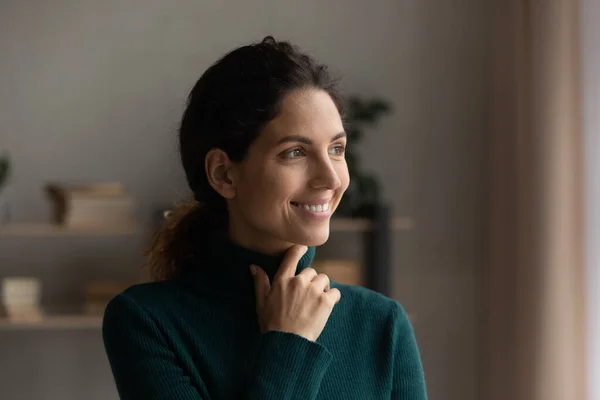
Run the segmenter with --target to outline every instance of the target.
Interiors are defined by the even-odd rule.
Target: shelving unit
[[[376,290],[388,295],[390,251],[389,235],[396,231],[409,231],[415,229],[415,221],[408,217],[389,218],[386,210],[372,219],[362,218],[331,218],[330,232],[339,233],[357,233],[365,235],[366,245],[366,262],[374,266],[372,275],[368,277],[371,287]],[[0,225],[0,237],[74,237],[78,236],[93,237],[127,235],[142,233],[144,230],[140,227],[114,228],[70,228],[48,223],[12,223],[7,225]],[[101,329],[102,317],[79,314],[72,312],[68,314],[53,314],[45,315],[41,319],[32,321],[16,321],[0,317],[0,332],[7,331],[69,330]]]
[[[68,239],[76,237],[92,238],[114,237],[143,234],[145,230],[140,226],[108,227],[68,227],[50,223],[10,223],[5,225],[0,225],[0,240],[4,239],[33,238],[31,239],[44,238],[60,240],[62,238]],[[5,317],[0,317],[0,332],[43,331],[63,331],[96,330],[100,329],[102,325],[102,315],[87,315],[77,311],[77,307],[64,309],[50,310],[39,319],[25,320],[15,320]]]

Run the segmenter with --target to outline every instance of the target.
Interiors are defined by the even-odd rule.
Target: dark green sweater
[[[281,261],[281,257],[270,257],[241,248],[224,237],[213,238],[202,258],[194,261],[181,279],[136,285],[115,297],[106,308],[103,325],[103,336],[107,354],[121,399],[128,400],[255,399],[259,400],[312,399],[342,400],[385,399],[422,400],[427,398],[422,366],[413,330],[400,303],[367,289],[330,282],[341,291],[341,300],[335,307],[320,337],[315,343],[295,334],[276,331],[260,334],[255,307],[254,283],[248,267],[252,263],[262,266],[272,279]],[[314,248],[310,248],[298,264],[297,272],[309,266],[314,256]]]

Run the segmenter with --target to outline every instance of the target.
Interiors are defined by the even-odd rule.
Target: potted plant
[[[8,204],[4,193],[4,189],[7,184],[9,177],[11,164],[8,156],[5,152],[0,158],[0,224],[3,223],[8,222],[9,217]]]
[[[376,207],[380,205],[380,185],[376,175],[362,171],[359,157],[357,153],[357,146],[364,134],[364,129],[375,125],[381,117],[391,112],[391,105],[385,100],[376,98],[372,99],[364,99],[357,96],[350,96],[346,102],[345,121],[347,136],[346,160],[350,176],[350,185],[339,205],[336,214],[342,217],[363,217],[372,218]]]

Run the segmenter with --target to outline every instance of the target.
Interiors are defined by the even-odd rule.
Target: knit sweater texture
[[[121,400],[228,400],[232,399],[279,400],[352,400],[375,399],[426,400],[427,396],[422,365],[413,329],[402,306],[396,301],[363,287],[346,285],[332,281],[330,286],[341,290],[341,300],[334,308],[322,333],[314,342],[292,333],[278,331],[260,332],[255,304],[255,291],[248,265],[255,264],[263,268],[272,280],[283,258],[269,256],[240,247],[223,235],[216,235],[206,246],[207,250],[190,264],[181,278],[132,286],[111,300],[106,309],[103,322],[103,336],[105,347]],[[311,246],[298,264],[296,273],[310,266],[316,250]]]

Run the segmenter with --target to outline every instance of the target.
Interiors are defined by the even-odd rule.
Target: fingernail
[[[250,265],[250,270],[252,275],[255,276],[257,271],[256,272],[256,267],[254,265]]]

